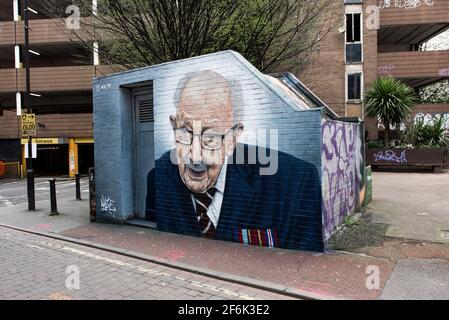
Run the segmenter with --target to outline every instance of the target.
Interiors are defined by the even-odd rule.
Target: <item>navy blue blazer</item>
[[[228,164],[224,196],[218,224],[215,234],[215,239],[234,241],[247,244],[274,247],[319,251],[323,251],[321,200],[321,185],[317,168],[312,164],[282,152],[278,152],[278,171],[273,175],[260,175],[259,168],[268,167],[259,163],[253,164],[234,164]],[[180,177],[178,167],[170,162],[170,150],[156,161],[155,168],[149,172],[147,182],[146,217],[150,220],[156,221],[159,230],[197,236],[201,235],[200,228],[191,198],[191,192],[184,184]],[[248,146],[245,145],[245,155]]]

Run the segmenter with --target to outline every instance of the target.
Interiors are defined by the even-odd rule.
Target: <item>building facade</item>
[[[33,161],[36,174],[58,174],[74,176],[75,173],[87,173],[89,167],[93,166],[92,82],[93,78],[107,72],[105,67],[99,66],[93,51],[88,50],[75,38],[64,21],[50,18],[44,14],[41,1],[31,1],[30,22],[30,32],[31,104],[32,112],[36,114],[37,124],[37,133],[33,141],[37,146],[37,158]],[[24,1],[16,0],[2,0],[0,4],[0,159],[10,163],[19,162],[22,173],[26,171],[25,148],[26,139],[21,136],[18,115],[26,112],[25,96],[24,31]],[[61,6],[66,5],[61,0]]]
[[[363,96],[374,79],[383,76],[393,76],[407,83],[416,90],[424,86],[449,78],[449,51],[444,50],[434,51],[424,51],[422,44],[441,33],[449,29],[449,0],[334,0],[328,9],[331,18],[324,29],[328,32],[323,38],[298,77],[340,115],[364,118]],[[423,113],[427,115],[444,114],[449,113],[449,105],[440,104],[436,105],[415,105],[414,114]],[[366,139],[373,140],[378,138],[378,125],[376,119],[365,118]]]
[[[380,76],[392,75],[406,82],[416,89],[449,77],[449,51],[422,51],[422,43],[449,28],[449,0],[334,0],[328,9],[331,17],[327,25],[329,31],[323,38],[301,71],[296,73],[299,79],[337,113],[344,117],[358,117],[365,120],[366,138],[378,139],[378,125],[376,119],[364,118],[363,96],[373,80]],[[85,48],[67,27],[64,21],[56,20],[42,14],[41,1],[33,0],[32,5],[37,14],[30,12],[31,77],[32,109],[37,118],[37,134],[34,141],[37,145],[37,158],[34,162],[36,173],[66,174],[73,176],[76,172],[85,173],[93,163],[92,78],[110,73],[114,68],[99,65],[99,60],[93,51]],[[18,116],[26,109],[24,93],[25,89],[23,0],[3,0],[0,4],[0,160],[21,165],[21,171],[25,173],[25,140],[21,137]],[[449,114],[449,104],[427,105],[417,105],[413,112],[430,118],[437,114]],[[61,7],[70,5],[70,1],[60,1]]]

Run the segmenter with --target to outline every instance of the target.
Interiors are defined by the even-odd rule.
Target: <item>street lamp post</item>
[[[26,95],[27,113],[30,114],[32,113],[31,105],[30,90],[30,70],[29,47],[29,0],[25,0],[24,12],[25,28],[25,48],[24,52],[25,56],[26,74]],[[32,145],[32,139],[31,134],[28,138],[28,142],[27,146],[28,150],[27,169],[27,185],[28,207],[28,211],[35,211],[35,195],[34,172],[33,168]]]

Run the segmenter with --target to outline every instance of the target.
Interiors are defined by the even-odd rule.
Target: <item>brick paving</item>
[[[289,297],[211,278],[104,251],[5,228],[0,227],[0,299],[70,300],[75,299],[134,299],[138,300],[171,299],[177,300],[184,299],[190,300],[197,299],[230,299],[234,300],[271,299],[291,299]],[[79,289],[69,289],[66,285],[67,280],[72,274],[66,272],[68,267],[77,267],[79,271]]]

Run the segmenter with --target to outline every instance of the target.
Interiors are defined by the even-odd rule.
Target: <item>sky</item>
[[[449,30],[446,30],[446,31],[435,37],[427,42],[427,46],[426,50],[449,50]]]

